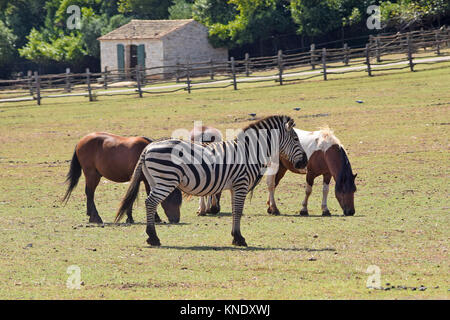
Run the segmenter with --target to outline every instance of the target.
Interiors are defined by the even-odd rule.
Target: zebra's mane
[[[260,129],[262,123],[267,123],[269,119],[270,120],[274,119],[276,121],[274,122],[279,122],[281,123],[290,121],[292,118],[286,115],[271,115],[273,116],[268,116],[251,123],[242,129],[244,132],[250,129]]]

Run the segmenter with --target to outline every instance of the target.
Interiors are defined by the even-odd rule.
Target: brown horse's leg
[[[268,187],[269,191],[269,198],[267,202],[269,206],[267,210],[268,213],[274,215],[280,215],[280,212],[276,204],[274,195],[275,193],[275,189],[278,185],[280,181],[284,176],[287,171],[287,169],[280,161],[279,166],[278,173],[274,176],[268,177],[267,182]]]
[[[331,214],[327,206],[327,198],[329,190],[329,185],[331,178],[331,174],[328,173],[323,175],[323,189],[322,208],[322,215],[325,216],[331,216]]]
[[[147,195],[147,197],[150,193],[150,187],[148,183],[144,178],[143,180],[145,187]],[[161,220],[157,212],[155,212],[155,220],[153,220],[157,223],[160,223],[161,221]],[[128,214],[127,223],[129,218],[130,220],[130,217],[132,221],[131,210],[129,213],[130,214],[129,216],[127,211],[127,216]]]
[[[85,192],[87,200],[87,214],[90,218],[89,217],[89,222],[94,223],[103,223],[103,222],[97,211],[94,200],[94,196],[97,185],[98,186],[101,176],[95,169],[87,170],[84,171],[86,182]]]

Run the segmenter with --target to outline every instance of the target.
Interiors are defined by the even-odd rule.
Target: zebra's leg
[[[306,180],[307,184],[305,190],[305,197],[302,203],[302,208],[300,212],[300,215],[303,216],[307,216],[309,215],[307,207],[308,203],[309,196],[311,195],[312,191],[312,189],[315,177],[309,170],[306,176]]]
[[[197,212],[198,214],[198,216],[205,216],[206,214],[206,207],[205,198],[207,197],[200,197],[199,202],[199,208]]]
[[[331,175],[329,174],[325,174],[323,177],[323,189],[322,208],[322,215],[325,216],[331,216],[331,214],[327,206],[327,198],[329,190],[329,184],[331,179]]]
[[[241,189],[232,190],[232,215],[233,221],[232,226],[232,230],[231,234],[233,238],[232,244],[238,246],[247,246],[245,239],[241,234],[240,229],[240,222],[247,193],[247,190],[244,188],[239,188]]]
[[[143,179],[144,184],[147,196],[150,194],[150,187],[146,179]],[[155,214],[155,221],[156,223],[160,223],[161,221],[160,216],[159,218],[157,211]],[[127,224],[128,222],[128,218],[132,218],[130,219],[133,221],[133,219],[130,211],[130,216],[128,216],[127,220]],[[134,223],[132,222],[129,223]],[[127,214],[128,215],[128,211]]]

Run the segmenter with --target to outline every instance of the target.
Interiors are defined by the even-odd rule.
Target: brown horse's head
[[[355,214],[354,199],[354,194],[356,191],[355,179],[358,174],[353,174],[349,160],[343,147],[338,145],[334,145],[328,149],[326,153],[326,161],[336,182],[335,191],[335,195],[342,209],[345,216],[352,216]]]
[[[182,195],[180,190],[179,189],[175,189],[161,204],[170,223],[178,223],[180,220],[180,209],[182,201]]]

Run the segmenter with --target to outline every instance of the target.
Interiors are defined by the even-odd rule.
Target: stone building
[[[229,51],[225,48],[213,48],[208,41],[208,29],[200,23],[192,19],[184,20],[134,20],[98,38],[100,42],[101,58],[101,65],[102,71],[107,67],[110,71],[119,70],[126,70],[130,68],[134,68],[138,65],[146,68],[161,67],[161,68],[147,70],[146,74],[154,74],[164,72],[172,72],[177,62],[183,64],[188,60],[193,63],[207,61],[227,61]]]

